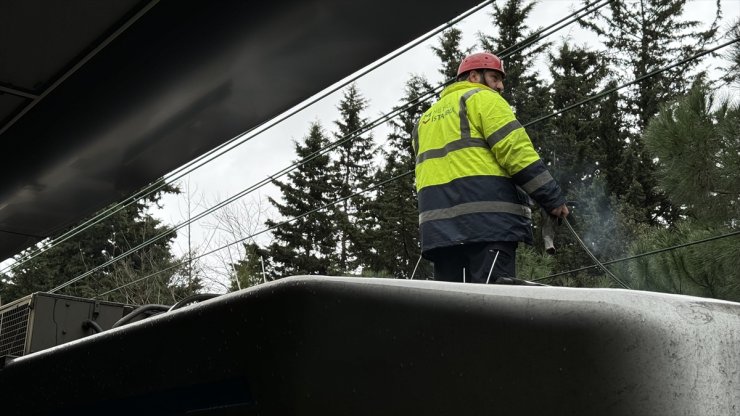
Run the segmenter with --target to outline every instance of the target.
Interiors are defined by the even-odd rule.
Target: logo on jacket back
[[[426,113],[421,120],[421,124],[426,124],[431,121],[431,122],[435,122],[440,120],[444,118],[455,111],[452,107],[446,107],[439,110],[441,111],[436,111],[432,113]]]

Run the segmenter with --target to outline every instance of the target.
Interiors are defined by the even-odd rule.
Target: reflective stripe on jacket
[[[545,167],[535,150],[525,130],[516,119],[509,105],[498,93],[481,84],[462,81],[451,85],[443,91],[438,102],[423,114],[416,126],[413,136],[413,146],[416,153],[416,172],[422,252],[426,253],[433,248],[476,242],[501,241],[522,241],[532,244],[531,217],[527,194],[549,211],[565,203],[559,187]]]

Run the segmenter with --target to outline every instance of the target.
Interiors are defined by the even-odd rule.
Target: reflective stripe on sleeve
[[[486,140],[490,148],[494,148],[495,144],[504,139],[508,135],[515,130],[522,127],[522,126],[518,120],[512,120],[491,134]]]
[[[539,188],[549,182],[553,180],[553,178],[549,172],[550,171],[544,171],[534,178],[527,182],[521,186],[523,190],[529,194],[533,193]]]

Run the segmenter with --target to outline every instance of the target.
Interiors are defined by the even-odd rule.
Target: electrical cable
[[[93,268],[82,274],[48,291],[48,293],[54,293],[86,277],[91,275],[97,271],[114,263],[141,249],[190,224],[195,221],[201,219],[219,209],[287,174],[295,168],[300,166],[321,155],[387,121],[386,119],[392,114],[394,118],[396,113],[400,113],[407,108],[401,107],[391,113],[389,113],[373,122],[354,131],[343,138],[341,138],[325,148],[313,153],[300,161],[278,172],[228,198],[227,199],[155,236]],[[426,96],[423,96],[411,101],[406,107],[416,104],[417,101],[421,101]]]
[[[92,320],[89,319],[82,322],[82,326],[83,330],[92,329],[97,333],[103,332],[103,330],[101,326],[96,322]]]
[[[301,106],[284,116],[276,119],[264,128],[260,130],[268,121],[263,122],[198,157],[172,172],[166,181],[159,181],[151,184],[121,202],[109,208],[58,237],[54,241],[18,262],[12,264],[0,271],[1,274],[19,266],[48,250],[72,238],[134,203],[140,199],[157,191],[232,150],[239,146],[341,89],[395,58],[426,41],[440,32],[449,28],[475,13],[493,1],[489,0],[482,3],[454,19],[432,31],[363,71],[357,74],[343,83]],[[499,56],[505,58],[522,49],[537,40],[544,38],[565,26],[562,26],[544,36],[540,36],[543,32],[589,8],[597,4],[598,1],[587,5],[556,22],[534,33],[524,40],[500,52]],[[589,13],[595,11],[614,0],[607,0]],[[510,53],[508,50],[518,45],[523,45]],[[454,79],[446,81],[443,85],[451,83]],[[258,131],[254,135],[246,136],[254,131]],[[567,23],[569,24],[583,16],[579,17]]]
[[[181,223],[170,230],[166,231],[114,258],[52,289],[49,293],[53,293],[78,281],[142,248],[162,238],[166,235],[179,229],[190,223],[203,217],[245,195],[250,192],[253,187],[250,187],[185,222]],[[526,127],[554,116],[601,97],[609,93],[614,92],[625,87],[672,68],[678,65],[700,57],[719,49],[727,46],[740,40],[739,38],[720,45],[709,50],[698,53],[695,55],[678,62],[651,72],[635,80],[614,88],[611,88],[551,114],[522,125]],[[363,129],[361,128],[330,145],[335,147],[347,140],[354,137],[354,133]],[[278,177],[282,176],[288,172],[284,169],[278,176],[270,176],[257,187],[263,186]],[[399,110],[411,105],[399,107],[396,111],[387,114],[376,121],[381,120]],[[411,174],[413,169],[400,176]],[[299,165],[305,163],[309,160],[304,159]],[[410,102],[413,103],[420,100],[418,98]]]
[[[94,273],[94,272],[115,262],[144,247],[157,241],[169,234],[178,230],[189,224],[202,218],[240,198],[264,186],[294,169],[352,139],[393,118],[400,113],[435,94],[437,90],[453,82],[453,78],[431,89],[421,96],[397,108],[393,111],[382,116],[369,124],[358,129],[327,147],[280,171],[276,174],[269,176],[264,180],[247,188],[203,212],[150,239],[89,271],[51,290],[52,293]],[[456,20],[459,21],[486,5],[484,2]],[[589,5],[560,20],[564,20],[591,6]],[[512,53],[503,53],[502,58],[508,57]],[[432,32],[425,40],[437,33]],[[613,0],[607,0],[602,6]],[[551,24],[548,28],[555,26]],[[282,119],[277,122],[285,121]]]
[[[511,46],[496,54],[502,57],[509,56],[521,51],[537,41],[543,39],[587,15],[592,13],[614,1],[615,0],[605,0],[604,2],[598,5],[599,1],[587,5],[573,13],[546,27],[537,31],[530,35],[522,41],[516,44]],[[579,13],[594,6],[594,9],[588,11],[582,16],[573,17]],[[571,20],[563,24],[559,27],[554,27],[570,18]],[[544,33],[551,29],[553,29],[548,33]]]
[[[571,225],[567,218],[561,218],[574,237],[584,250],[594,262],[600,268],[613,280],[623,288],[630,289],[628,285],[626,284],[610,271],[597,259],[578,235]]]
[[[170,307],[166,305],[154,304],[147,304],[139,307],[117,321],[112,325],[111,329],[122,326],[127,324],[140,315],[145,314],[149,316],[153,314],[159,314],[168,311]]]
[[[126,199],[122,203],[116,204],[58,237],[50,245],[27,257],[20,262],[13,264],[0,271],[1,275],[57,245],[77,235],[111,216],[142,198],[151,194],[180,179],[190,173],[261,134],[352,83],[390,61],[414,48],[442,31],[450,28],[494,1],[487,0],[414,41],[387,56],[383,59],[361,71],[342,83],[298,107],[282,117],[270,120],[266,120],[216,147],[171,172],[167,181],[158,181],[151,184]],[[255,131],[254,135],[246,136]]]
[[[190,259],[184,260],[164,269],[155,272],[100,294],[93,297],[95,299],[108,294],[119,290],[162,273],[179,267],[187,261],[196,260],[207,256],[229,247],[243,242],[297,220],[362,194],[368,192],[372,191],[401,178],[410,175],[413,171],[400,174],[380,182],[364,190],[359,191],[344,197],[339,198],[321,206],[313,209],[295,217],[290,218],[265,229],[261,230],[243,238],[239,239],[210,251],[201,254]]]
[[[604,262],[601,264],[608,265],[643,257],[654,255],[673,250],[720,239],[735,236],[740,234],[740,230],[700,240],[684,243],[631,256]],[[576,269],[560,272],[543,277],[532,280],[534,281],[539,281],[587,270],[597,267],[596,265],[591,265]]]
[[[179,229],[186,225],[203,217],[256,189],[287,173],[291,169],[289,166],[288,170],[284,169],[278,176],[270,176],[260,184],[256,185],[256,188],[252,187],[248,188],[206,211],[191,219],[145,242],[134,248],[55,288],[51,291],[52,293],[65,287],[90,275],[96,271],[113,263],[130,254],[162,238],[166,235]],[[681,64],[700,57],[738,41],[740,39],[736,39],[706,51],[705,51],[663,68],[654,71],[628,83],[618,87],[609,89],[582,101],[569,106],[559,111],[522,125],[525,127],[544,120],[574,108],[652,76]],[[418,97],[405,106],[400,107],[396,111],[387,114],[376,121],[385,119],[395,112],[399,112],[408,107],[413,103],[420,101]],[[341,142],[348,140],[355,136],[351,133],[343,139],[333,144],[331,148],[335,147]],[[306,162],[311,159],[305,159],[296,166],[298,166]],[[413,173],[411,170],[405,174]],[[374,127],[378,125],[369,124]],[[443,86],[451,81],[447,81]],[[437,90],[438,87],[430,91]]]

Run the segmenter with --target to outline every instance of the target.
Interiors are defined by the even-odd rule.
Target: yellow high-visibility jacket
[[[422,253],[426,253],[435,248],[476,242],[515,241],[532,242],[531,210],[528,203],[527,193],[541,206],[549,211],[565,203],[560,187],[552,177],[536,152],[525,130],[516,119],[509,105],[500,94],[484,85],[461,80],[442,90],[440,99],[423,114],[417,123],[412,139],[416,157],[416,180]]]

